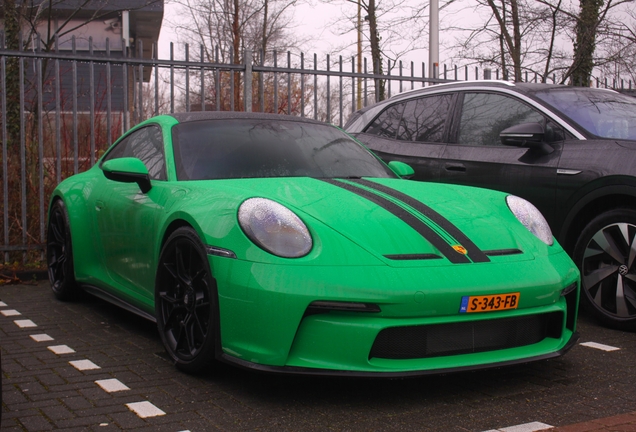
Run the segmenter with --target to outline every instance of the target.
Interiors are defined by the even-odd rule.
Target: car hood
[[[394,179],[348,179],[277,178],[265,179],[222,180],[217,182],[230,182],[233,205],[236,210],[241,202],[252,197],[263,197],[280,203],[296,212],[323,245],[333,236],[349,239],[343,244],[352,243],[389,265],[420,265],[424,262],[434,265],[490,262],[493,258],[517,260],[532,259],[536,253],[547,253],[545,246],[535,237],[512,215],[505,202],[505,193],[469,187]],[[348,248],[340,242],[339,248]]]

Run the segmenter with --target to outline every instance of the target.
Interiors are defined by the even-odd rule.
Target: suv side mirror
[[[538,123],[523,123],[508,128],[502,131],[499,136],[502,144],[507,146],[530,147],[534,144],[542,142],[545,134],[543,126]]]
[[[507,146],[526,147],[530,149],[537,150],[541,153],[546,154],[551,153],[554,149],[544,142],[545,132],[544,127],[539,123],[534,122],[532,123],[524,123],[512,126],[502,131],[499,136],[502,144]]]

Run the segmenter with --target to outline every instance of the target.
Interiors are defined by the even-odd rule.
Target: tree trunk
[[[8,147],[14,147],[19,148],[20,117],[19,96],[19,63],[17,58],[8,56],[6,64],[6,81],[7,113]],[[7,50],[19,50],[19,27],[18,12],[15,0],[4,0],[5,34]]]
[[[596,29],[598,25],[599,13],[600,8],[603,4],[603,0],[580,0],[580,12],[576,26],[576,41],[574,45],[574,54],[573,63],[570,69],[570,74],[571,84],[575,86],[588,86],[594,65],[594,60]]]
[[[513,29],[513,35],[511,36],[506,25],[505,14],[505,2],[502,3],[502,12],[504,12],[503,17],[493,0],[487,0],[488,4],[491,8],[500,28],[501,35],[504,39],[505,45],[512,60],[515,78],[515,81],[521,81],[522,77],[521,68],[521,36],[518,5],[517,0],[510,0],[511,10],[511,14]]]
[[[241,59],[240,52],[240,45],[241,39],[240,24],[239,20],[240,2],[239,0],[234,0],[234,6],[232,26],[233,57],[234,64],[240,64]],[[235,110],[241,111],[240,100],[240,72],[236,71],[234,74],[234,100]]]
[[[264,65],[268,43],[268,31],[268,10],[269,0],[264,0],[263,15],[262,38],[261,53],[261,59],[262,65]],[[263,80],[259,78],[259,89],[258,93],[257,100],[258,107],[264,106],[264,102],[262,99],[262,92]]]
[[[20,105],[20,70],[18,58],[9,56],[6,61],[6,95],[7,109],[6,116],[7,138],[7,173],[5,173],[7,180],[9,208],[3,210],[8,213],[9,221],[9,234],[11,244],[19,244],[21,233],[19,228],[12,228],[20,225],[11,222],[20,219],[21,198],[27,198],[21,196],[20,170],[21,162],[20,148],[21,144],[20,135],[21,126]],[[10,50],[20,50],[20,45],[19,13],[15,0],[4,0],[4,8],[6,48]]]
[[[382,61],[382,57],[380,45],[380,39],[377,26],[376,7],[375,0],[369,0],[368,9],[368,16],[370,36],[370,40],[373,68],[373,73],[376,75],[383,75]],[[376,101],[385,100],[385,81],[382,79],[375,79],[376,95]]]
[[[507,81],[509,79],[508,74],[506,57],[506,53],[503,32],[501,32],[499,36],[500,52],[501,59],[502,75],[503,80]],[[502,8],[503,14],[502,18],[505,26],[507,20],[505,5],[505,0],[502,0]]]
[[[512,49],[512,55],[514,70],[515,82],[522,82],[521,55],[521,36],[518,4],[517,0],[511,0],[511,9],[513,24],[513,31],[514,45]]]

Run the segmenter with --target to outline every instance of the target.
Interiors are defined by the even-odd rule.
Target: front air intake
[[[370,358],[398,359],[416,359],[492,351],[529,345],[537,343],[548,337],[560,338],[563,324],[563,315],[560,311],[552,313],[509,318],[431,325],[396,327],[384,329],[377,336],[370,353]]]

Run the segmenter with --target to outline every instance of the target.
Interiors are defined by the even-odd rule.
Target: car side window
[[[400,140],[423,142],[443,142],[446,122],[452,102],[452,94],[433,96],[411,100],[406,103],[396,138]]]
[[[458,144],[469,145],[496,146],[502,145],[499,136],[500,132],[507,128],[518,124],[535,122],[545,124],[545,120],[543,115],[528,105],[518,100],[508,96],[490,93],[466,93],[463,102],[458,140]]]
[[[166,180],[165,159],[163,148],[163,142],[161,128],[157,126],[149,126],[140,129],[132,133],[118,143],[105,157],[103,161],[126,157],[134,157],[143,161],[147,168],[151,179],[154,180]]]
[[[369,125],[365,131],[366,133],[388,138],[395,138],[402,118],[402,114],[406,103],[399,103],[401,104],[392,105],[384,111]]]

